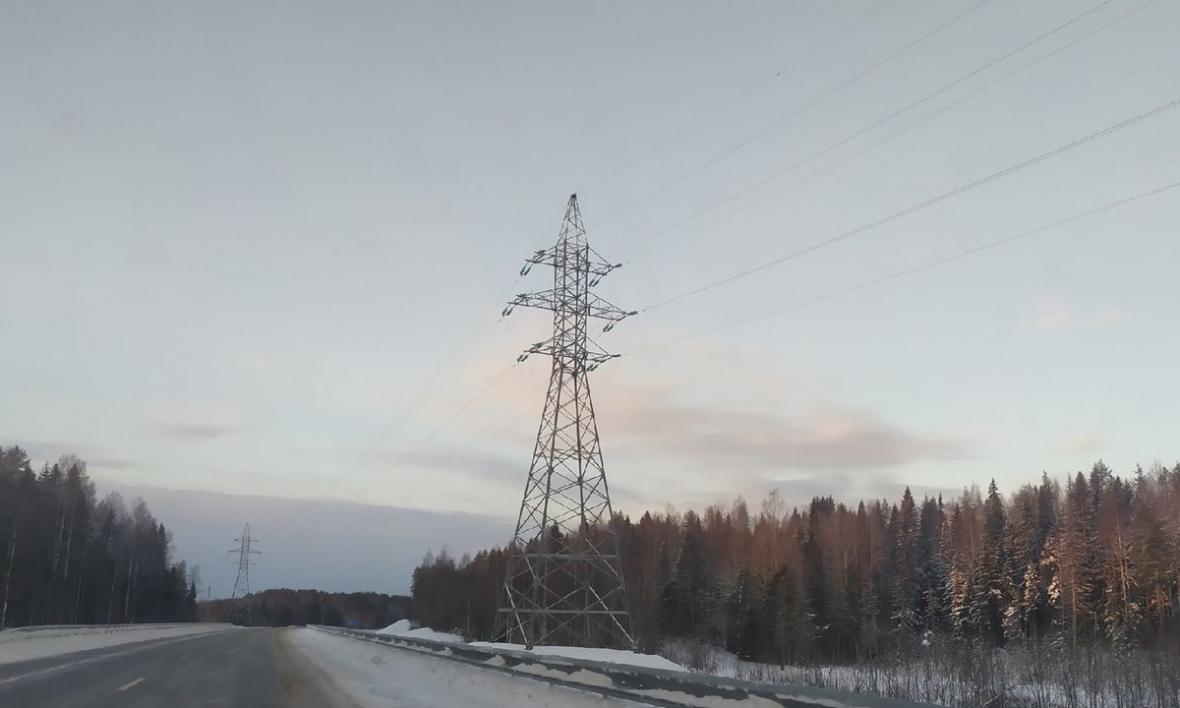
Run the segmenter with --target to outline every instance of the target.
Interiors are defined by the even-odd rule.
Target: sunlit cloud
[[[1121,308],[1108,306],[1089,310],[1072,307],[1058,300],[1046,300],[1039,303],[1032,314],[1020,322],[1024,328],[1036,331],[1045,331],[1092,328],[1110,326],[1120,322],[1125,318]]]
[[[905,485],[894,481],[894,472],[910,463],[958,459],[974,454],[968,438],[952,432],[916,430],[845,403],[833,401],[813,387],[752,358],[697,345],[677,361],[687,370],[710,370],[718,373],[687,388],[681,383],[685,374],[668,368],[657,373],[645,368],[634,372],[623,359],[617,368],[591,377],[604,456],[616,509],[634,513],[668,503],[700,504],[741,495],[759,499],[776,486],[803,504],[813,495],[855,490],[869,498],[884,495],[897,496]],[[389,464],[419,465],[452,480],[475,477],[516,490],[527,474],[527,460],[542,410],[547,370],[517,371],[489,391],[451,429],[446,446],[389,455]],[[475,385],[494,368],[477,359],[467,371]]]
[[[849,412],[808,412],[793,414],[731,410],[705,405],[688,405],[653,399],[638,400],[622,411],[615,425],[623,434],[623,446],[661,451],[690,464],[713,464],[721,461],[764,470],[795,469],[869,469],[899,465],[918,460],[963,457],[967,448],[961,440],[909,432],[865,413]]]
[[[434,445],[424,448],[413,448],[405,451],[376,453],[366,457],[365,466],[378,468],[407,467],[421,470],[433,475],[439,474],[464,476],[504,483],[510,482],[514,486],[522,485],[527,469],[527,456],[523,455],[513,458],[494,452],[472,447],[463,448],[451,446]]]
[[[1102,449],[1102,438],[1098,435],[1094,433],[1082,433],[1080,434],[1073,434],[1065,436],[1058,440],[1054,447],[1054,451],[1069,454],[1096,454]]]
[[[154,432],[162,437],[180,440],[193,441],[208,441],[239,433],[242,429],[238,426],[215,423],[178,422],[152,425]]]

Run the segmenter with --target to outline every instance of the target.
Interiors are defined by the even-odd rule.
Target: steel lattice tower
[[[227,553],[238,553],[239,563],[237,578],[231,595],[231,599],[248,596],[249,592],[249,569],[254,560],[250,556],[262,553],[252,549],[251,545],[256,540],[251,536],[248,522],[244,527],[241,537],[233,539],[240,544],[238,549],[230,549]]]
[[[587,375],[602,363],[617,356],[603,351],[586,336],[590,319],[608,320],[605,330],[635,312],[626,312],[590,292],[590,288],[616,267],[589,248],[576,196],[570,196],[556,246],[533,253],[520,273],[524,276],[534,264],[553,267],[554,282],[552,290],[521,294],[508,304],[505,315],[518,305],[553,311],[553,337],[526,350],[518,360],[535,353],[552,357],[552,373],[508,561],[496,632],[503,640],[526,645],[551,644],[634,647],[616,535],[609,525],[612,510]]]

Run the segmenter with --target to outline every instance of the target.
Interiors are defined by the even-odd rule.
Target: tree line
[[[807,507],[788,510],[775,492],[752,514],[744,500],[695,512],[646,513],[636,521],[617,513],[610,523],[618,535],[636,638],[642,648],[654,651],[670,640],[682,639],[723,648],[745,660],[781,664],[853,663],[915,653],[935,639],[962,639],[986,648],[1048,643],[1067,647],[1100,646],[1120,651],[1154,647],[1180,657],[1180,464],[1119,477],[1100,461],[1086,474],[1079,472],[1062,484],[1046,476],[1004,497],[993,480],[984,493],[974,486],[948,502],[940,496],[916,499],[907,488],[898,501],[872,500],[850,506],[828,497],[815,497]],[[412,575],[415,618],[427,626],[490,640],[507,556],[502,547],[457,560],[445,553],[428,556]]]
[[[252,593],[244,598],[212,600],[198,604],[199,620],[212,622],[231,621],[258,626],[280,626],[310,624],[364,628],[381,628],[409,617],[411,600],[408,596],[369,592],[340,593],[303,589],[297,590],[282,588]]]
[[[0,628],[31,625],[184,621],[195,620],[199,571],[171,558],[171,534],[139,498],[129,507],[115,491],[98,501],[84,461],[69,454],[35,472],[26,451],[15,445],[0,451]]]

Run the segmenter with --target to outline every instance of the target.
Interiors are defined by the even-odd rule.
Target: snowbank
[[[388,648],[307,628],[298,628],[288,635],[298,651],[330,675],[334,683],[362,708],[385,708],[389,706],[469,706],[473,708],[498,708],[505,705],[542,706],[556,708],[603,708],[607,706],[635,706],[632,702],[610,699],[594,694],[426,656],[417,656],[410,652],[391,652]],[[408,624],[393,631],[379,630],[386,635],[409,630]]]
[[[55,626],[8,629],[0,632],[0,664],[4,664],[142,641],[209,633],[231,629],[234,625],[209,623],[190,623],[186,624],[153,624],[85,626]]]
[[[411,621],[402,619],[382,629],[376,630],[378,634],[390,635],[451,643],[463,643],[464,639],[460,636],[455,634],[440,632],[427,628],[412,628]]]
[[[624,650],[562,646],[535,646],[531,651],[518,644],[482,642],[468,642],[468,646],[533,653],[539,656],[553,656],[574,659],[676,671],[688,671],[684,667],[661,656],[644,654]],[[465,643],[463,637],[455,634],[440,632],[427,628],[413,628],[410,620],[401,620],[375,632],[379,634],[452,643]]]
[[[530,651],[522,645],[505,643],[471,642],[468,646],[516,651],[530,653],[540,656],[553,656],[581,660],[674,671],[688,671],[682,666],[661,656],[616,649],[541,645],[536,646]]]
[[[444,676],[447,688],[441,692],[419,685],[438,704],[486,704],[486,698],[478,692],[483,685],[493,692],[499,684],[477,674],[498,675],[511,679],[508,687],[534,686],[539,681],[546,690],[573,689],[579,697],[599,696],[591,705],[675,705],[696,708],[806,706],[833,708],[901,708],[905,704],[886,699],[869,698],[851,693],[798,686],[775,686],[728,678],[705,676],[682,670],[657,669],[634,665],[640,661],[650,662],[627,652],[594,651],[567,647],[542,647],[537,653],[520,651],[519,645],[463,644],[415,640],[400,636],[378,635],[374,632],[315,626],[309,629],[353,643],[355,647],[377,646],[369,661],[377,666],[392,659],[400,665],[403,657],[422,667],[423,672]],[[524,688],[524,696],[513,692],[497,697],[497,706],[521,701],[527,705],[578,705],[570,699]],[[376,700],[389,700],[394,705],[418,705],[419,693],[399,688],[399,693],[376,695]],[[477,691],[478,698],[450,692],[458,687]],[[370,677],[357,690],[364,690],[364,685],[382,681],[381,677]],[[397,671],[409,670],[419,676],[415,667],[393,668]],[[332,648],[328,654],[334,658],[342,653]],[[573,659],[555,654],[572,653]],[[618,664],[600,659],[623,660]]]

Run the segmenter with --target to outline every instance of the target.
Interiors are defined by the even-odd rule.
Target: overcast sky
[[[1180,2],[1133,0],[864,0],[727,3],[13,2],[0,0],[0,374],[0,444],[23,444],[38,462],[74,451],[104,488],[161,488],[343,502],[456,514],[453,537],[438,523],[436,547],[501,543],[518,505],[549,371],[543,357],[510,368],[520,348],[548,336],[546,315],[522,310],[499,322],[499,310],[514,293],[548,287],[543,269],[518,279],[524,256],[555,241],[567,195],[577,191],[594,249],[626,264],[597,288],[623,308],[642,308],[851,230],[1180,98]],[[1100,456],[1120,472],[1178,457],[1180,188],[957,260],[741,326],[718,327],[824,296],[1180,180],[1180,107],[811,253],[629,319],[598,341],[625,356],[595,372],[592,384],[615,506],[629,513],[762,496],[777,486],[791,503],[824,493],[845,499],[949,489],[995,477],[1003,488],[1088,467]],[[177,539],[178,552],[228,543],[246,520],[213,513]],[[372,576],[306,561],[282,583],[365,589]],[[381,542],[411,548],[389,566],[394,589],[428,542],[393,525]],[[848,141],[851,136],[1091,9],[1064,28]],[[353,506],[331,504],[322,522],[347,531]],[[257,515],[297,524],[272,498]],[[294,542],[257,522],[256,531],[273,545]]]

